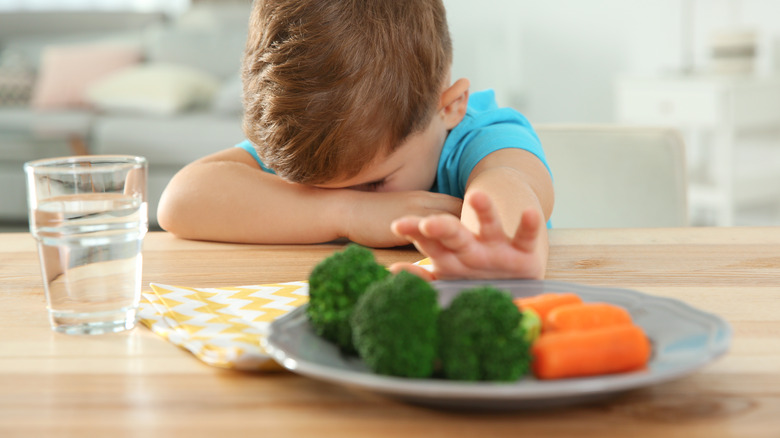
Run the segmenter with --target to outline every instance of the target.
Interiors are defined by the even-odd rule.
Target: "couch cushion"
[[[221,79],[225,79],[239,71],[246,41],[247,29],[250,9],[247,4],[220,4],[194,6],[176,22],[163,26],[156,26],[148,31],[148,59],[153,62],[165,62],[186,65],[211,73]]]
[[[122,44],[143,47],[145,43],[145,31],[154,24],[163,22],[167,19],[164,14],[157,12],[140,12],[100,10],[96,11],[56,11],[22,10],[11,12],[7,11],[2,14],[2,25],[0,25],[0,46],[22,54],[34,70],[38,70],[41,56],[44,48],[52,44],[67,45],[91,43]]]
[[[89,133],[94,116],[92,112],[85,110],[38,111],[25,107],[0,108],[0,132],[5,132],[28,135],[38,138],[46,138],[67,137],[77,135],[86,138]]]
[[[181,167],[198,158],[232,146],[244,139],[240,117],[222,117],[206,112],[195,112],[172,117],[161,117],[155,118],[139,116],[99,116],[96,120],[90,147],[91,153],[114,154],[131,154],[145,156],[151,165],[171,165]]]
[[[74,154],[70,146],[71,140],[75,137],[83,140],[88,138],[94,114],[84,111],[63,111],[41,112],[22,107],[20,108],[0,108],[0,156],[3,162],[21,163],[29,160]]]
[[[97,44],[67,46],[50,46],[44,51],[36,85],[34,90],[31,107],[46,110],[86,106],[85,93],[88,87],[103,78],[115,72],[137,63],[141,60],[142,54],[138,47],[121,45]]]
[[[0,221],[24,221],[27,217],[27,208],[24,173],[21,164],[0,161],[0,187],[4,187],[0,194]]]
[[[14,37],[41,35],[51,41],[69,35],[81,35],[89,32],[106,34],[134,30],[143,29],[152,24],[163,21],[167,18],[163,13],[155,11],[146,12],[101,10],[97,7],[90,11],[80,10],[80,8],[48,11],[44,9],[17,7],[17,11],[12,8],[3,12],[3,25],[0,29],[0,41],[5,41]],[[20,5],[24,2],[15,2]]]
[[[34,138],[16,133],[0,131],[0,162],[16,167],[20,169],[24,162],[40,159],[61,156],[69,156],[74,155],[69,138]],[[23,179],[19,181],[23,184]]]
[[[111,112],[128,112],[152,115],[171,115],[193,107],[204,106],[210,103],[220,86],[219,81],[208,73],[187,66],[159,63],[152,63],[138,66],[120,71],[91,86],[87,91],[87,100],[98,109]]]
[[[15,106],[25,106],[29,104],[35,79],[35,74],[31,66],[22,53],[12,50],[0,50],[0,107]]]
[[[212,110],[223,115],[236,116],[240,116],[243,112],[242,94],[243,92],[241,78],[239,74],[235,74],[229,79],[224,82],[215,97],[212,106]]]

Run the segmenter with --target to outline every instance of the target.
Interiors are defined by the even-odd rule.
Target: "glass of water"
[[[25,163],[30,231],[36,239],[51,324],[55,331],[71,334],[98,334],[124,331],[134,328],[140,297],[142,266],[142,240],[148,228],[146,185],[148,172],[146,159],[142,157],[114,155],[83,156],[45,159]]]

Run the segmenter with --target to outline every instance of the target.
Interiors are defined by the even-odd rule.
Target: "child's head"
[[[258,148],[261,159],[280,176],[291,181],[307,184],[320,184],[355,176],[378,155],[391,153],[410,136],[426,129],[438,108],[451,63],[452,49],[442,0],[255,0],[243,66],[245,118],[244,129],[247,136]]]

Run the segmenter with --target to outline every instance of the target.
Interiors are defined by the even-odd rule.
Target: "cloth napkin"
[[[139,321],[161,337],[190,352],[200,360],[212,366],[242,370],[278,370],[282,368],[261,348],[261,339],[267,336],[270,323],[308,301],[308,281],[297,281],[286,283],[214,288],[196,288],[150,283],[151,292],[143,292],[139,312]],[[432,268],[429,258],[416,263],[427,269]]]
[[[289,283],[213,288],[197,288],[174,286],[153,283],[149,285],[153,291],[143,293],[139,313],[140,322],[165,339],[190,352],[203,362],[213,366],[243,370],[276,370],[280,368],[260,346],[260,339],[266,336],[271,322],[308,301],[308,282],[298,281]]]

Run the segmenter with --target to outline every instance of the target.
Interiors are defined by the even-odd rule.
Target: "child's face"
[[[402,145],[389,155],[380,155],[357,175],[349,179],[323,184],[318,184],[317,187],[326,188],[347,188],[357,190],[384,192],[418,190],[428,190],[434,185],[441,150],[446,138],[447,128],[439,116],[434,116],[433,120],[425,130],[411,135]]]

